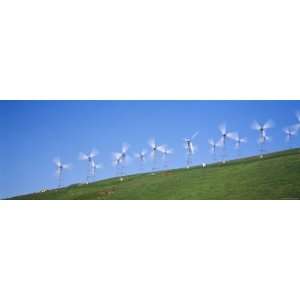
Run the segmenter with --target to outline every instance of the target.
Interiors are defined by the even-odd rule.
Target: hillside
[[[113,178],[96,182],[86,185],[74,185],[64,188],[48,191],[41,193],[35,193],[16,197],[12,199],[300,199],[300,148],[286,151],[273,153],[268,155],[263,159],[256,157],[251,157],[244,159],[231,161],[224,164],[216,164],[210,165],[205,168],[200,167],[196,167],[189,169],[182,169],[170,170],[152,175],[149,173],[127,176],[122,183],[118,178]]]

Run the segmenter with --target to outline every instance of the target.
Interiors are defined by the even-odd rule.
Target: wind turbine
[[[236,142],[235,147],[237,149],[238,153],[238,157],[240,157],[241,156],[240,149],[242,143],[247,143],[247,138],[241,138],[239,134],[237,132],[237,135],[235,139]]]
[[[266,141],[270,140],[270,137],[267,136],[266,131],[266,130],[271,128],[274,127],[274,124],[272,120],[270,120],[265,123],[266,124],[259,123],[256,121],[253,122],[251,128],[252,126],[252,129],[256,130],[260,133],[259,134],[260,154],[260,158],[263,158],[263,154],[264,150],[263,146],[265,145]]]
[[[87,173],[86,182],[88,185],[90,177],[92,177],[92,163],[95,157],[97,156],[98,152],[96,149],[93,149],[89,154],[81,153],[79,155],[79,160],[86,160],[88,163]]]
[[[122,153],[116,152],[114,153],[113,154],[113,160],[112,165],[116,167],[116,175],[117,177],[121,175],[121,171],[122,157]]]
[[[128,153],[129,145],[127,143],[123,143],[122,146],[121,155],[122,171],[123,174],[121,175],[126,175],[125,165],[128,161],[129,157]]]
[[[213,160],[216,161],[216,148],[220,146],[220,144],[212,139],[209,139],[208,142],[211,148],[211,150],[210,148],[212,155],[213,153]]]
[[[71,165],[69,164],[63,164],[59,158],[55,158],[53,161],[56,166],[56,174],[58,177],[58,188],[60,188],[62,184],[62,180],[63,170],[70,169]]]
[[[144,165],[145,159],[146,161],[146,157],[147,151],[145,150],[140,151],[142,152],[135,153],[135,157],[140,161],[140,170],[143,171]]]
[[[226,161],[226,155],[227,157],[226,148],[226,142],[229,138],[230,139],[234,140],[236,137],[236,133],[232,132],[228,132],[226,126],[226,124],[222,124],[219,126],[219,130],[221,133],[221,138],[219,142],[221,144],[219,145],[223,147],[223,163],[227,162]]]
[[[116,168],[116,176],[120,176],[120,180],[122,181],[124,180],[123,176],[125,175],[125,165],[127,162],[129,158],[128,153],[127,155],[128,151],[129,145],[125,143],[123,143],[122,147],[121,152],[119,152],[113,153],[113,164]]]
[[[186,149],[187,155],[186,164],[186,168],[190,168],[190,167],[192,163],[192,155],[196,152],[197,148],[193,143],[192,141],[195,139],[199,132],[195,132],[192,136],[191,138],[185,138],[184,141],[184,148]]]
[[[149,145],[151,148],[150,157],[151,157],[153,161],[152,170],[152,175],[154,175],[154,172],[157,168],[156,163],[157,165],[157,154],[158,150],[160,153],[162,149],[161,147],[163,146],[157,144],[154,138],[153,138],[149,140]]]
[[[291,139],[297,134],[297,130],[292,128],[293,127],[287,127],[283,129],[283,130],[286,135],[286,141],[289,145],[289,148],[291,148]]]
[[[163,166],[164,169],[167,169],[168,165],[168,162],[167,157],[171,154],[173,153],[173,149],[168,149],[166,145],[162,145],[161,148],[161,150],[160,150],[162,154]]]

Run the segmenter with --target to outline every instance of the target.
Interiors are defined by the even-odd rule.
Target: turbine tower
[[[192,157],[196,151],[197,149],[197,147],[193,144],[193,140],[195,139],[199,132],[195,132],[192,136],[191,138],[185,138],[184,141],[184,147],[186,150],[187,157],[186,160],[186,168],[190,168],[190,167],[192,164]]]
[[[70,169],[71,165],[69,164],[63,164],[59,158],[55,158],[53,161],[56,166],[56,174],[58,178],[58,187],[59,189],[62,185],[62,182],[63,170]]]
[[[267,136],[266,132],[264,130],[262,134],[259,138],[258,141],[258,142],[260,145],[260,158],[264,158],[263,157],[265,150],[263,146],[267,143],[265,142],[271,141],[271,137]]]

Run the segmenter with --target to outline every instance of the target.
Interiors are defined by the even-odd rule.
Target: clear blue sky
[[[78,152],[87,152],[96,147],[100,152],[97,158],[98,162],[103,164],[104,168],[98,171],[97,179],[107,178],[115,175],[115,171],[112,165],[112,152],[119,151],[123,142],[129,143],[131,156],[135,152],[144,148],[149,149],[147,142],[150,137],[155,137],[158,143],[168,144],[175,152],[170,158],[170,167],[183,167],[185,163],[185,152],[182,139],[191,135],[196,131],[200,132],[194,143],[198,146],[198,151],[194,158],[194,164],[212,161],[207,140],[211,138],[218,139],[220,135],[217,128],[220,123],[226,122],[229,130],[237,131],[248,138],[248,144],[242,146],[242,156],[249,156],[258,152],[257,139],[258,133],[249,128],[253,120],[264,121],[271,119],[275,121],[275,128],[269,131],[273,141],[267,146],[269,151],[281,150],[287,147],[282,130],[284,126],[296,123],[295,111],[300,110],[300,101],[0,101],[0,136],[1,140],[0,155],[0,197],[5,197],[37,191],[43,188],[54,188],[58,182],[54,175],[55,169],[52,159],[58,156],[65,162],[73,165],[72,170],[64,172],[64,185],[85,181],[86,172],[86,163],[78,160]],[[130,173],[138,172],[138,163],[133,159],[127,168]],[[229,142],[228,151],[232,159],[236,154],[233,142]],[[151,161],[146,162],[146,171],[151,169]],[[300,146],[300,135],[293,146]]]

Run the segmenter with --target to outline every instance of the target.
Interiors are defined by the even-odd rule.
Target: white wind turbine
[[[292,127],[287,127],[283,129],[283,130],[286,135],[286,141],[289,145],[289,147],[290,149],[292,145],[291,144],[291,140],[295,135],[296,137],[297,131],[295,127],[295,129]]]
[[[258,141],[260,145],[260,157],[263,158],[264,146],[266,142],[270,140],[270,137],[267,136],[266,131],[266,130],[271,128],[274,127],[274,124],[272,120],[270,120],[265,123],[266,124],[259,123],[256,121],[253,122],[251,127],[253,128],[251,129],[257,130],[259,133],[259,141]]]
[[[216,161],[216,151],[217,147],[221,146],[219,145],[221,144],[217,142],[212,139],[209,139],[208,142],[210,146],[211,153],[213,154],[213,160]]]
[[[235,139],[236,142],[235,147],[237,149],[238,153],[238,157],[240,157],[241,156],[240,149],[242,143],[247,143],[247,138],[241,138],[239,134],[237,132],[237,135]]]
[[[166,169],[168,168],[168,156],[173,153],[173,149],[170,149],[166,146],[168,145],[162,145],[161,148],[162,157],[163,163],[163,168]]]
[[[95,157],[97,156],[98,152],[96,149],[93,149],[89,154],[81,153],[79,155],[79,160],[86,160],[88,163],[87,173],[86,182],[88,185],[90,177],[94,177],[92,175],[93,170],[92,169],[92,162],[93,162]]]
[[[129,158],[128,152],[129,146],[127,143],[123,143],[122,148],[121,154],[122,156],[123,171],[124,175],[126,174],[125,169],[125,164],[128,162]]]
[[[186,168],[190,168],[190,167],[192,164],[192,157],[196,151],[197,149],[197,147],[193,144],[193,140],[195,139],[199,132],[195,132],[192,136],[191,138],[185,138],[184,141],[184,148],[186,149],[187,157],[186,164]]]
[[[123,143],[122,147],[121,152],[119,152],[113,153],[113,165],[116,166],[117,170],[117,176],[120,176],[120,180],[123,181],[123,177],[126,173],[125,170],[125,166],[129,159],[128,150],[129,149],[129,145],[125,143]]]
[[[63,164],[59,158],[55,158],[53,161],[56,166],[56,174],[58,178],[58,188],[60,188],[62,184],[62,180],[63,170],[70,169],[71,165],[69,164]]]
[[[140,170],[142,171],[144,168],[144,163],[146,159],[146,157],[147,151],[145,150],[140,151],[142,152],[135,153],[135,157],[139,160],[140,164]]]
[[[154,138],[153,138],[149,140],[149,145],[151,148],[150,157],[151,157],[153,161],[152,170],[152,174],[153,176],[154,172],[157,168],[157,152],[161,152],[162,148],[162,146],[157,144]]]
[[[113,160],[112,165],[116,167],[116,175],[117,177],[121,175],[121,171],[122,157],[122,153],[116,152],[114,153],[113,154]]]
[[[221,138],[219,142],[220,146],[223,147],[223,163],[227,162],[226,161],[226,157],[227,155],[226,148],[227,140],[230,139],[234,140],[236,137],[236,133],[234,132],[228,132],[226,126],[226,124],[222,124],[219,126],[219,130],[221,133]]]

